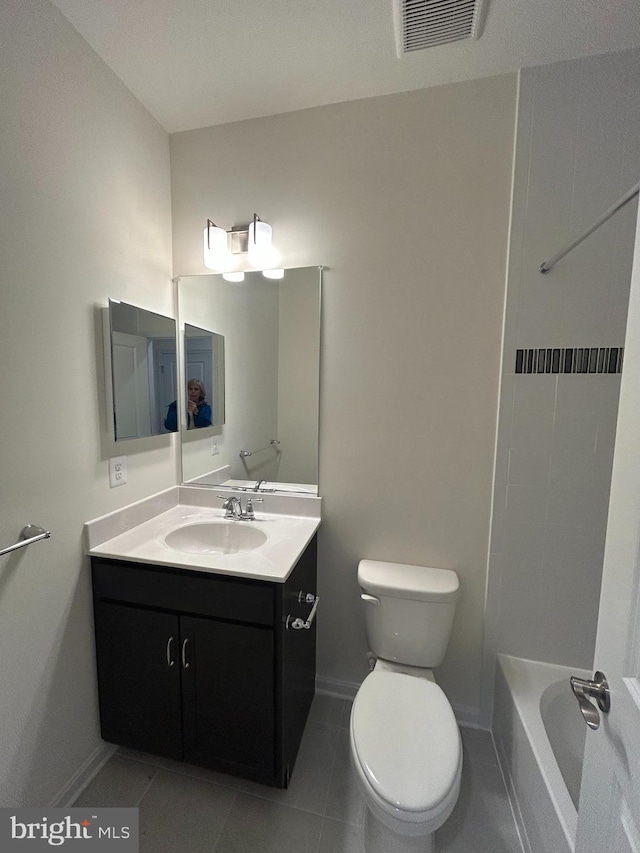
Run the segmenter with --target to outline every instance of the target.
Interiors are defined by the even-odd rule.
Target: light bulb
[[[273,267],[277,261],[273,262],[274,254],[274,250],[272,244],[272,229],[269,224],[258,219],[256,219],[249,224],[247,250],[249,263],[256,268]]]
[[[277,280],[278,279],[283,279],[284,275],[284,269],[280,268],[281,269],[274,269],[262,270],[262,273],[265,278]]]
[[[207,268],[217,272],[231,269],[236,265],[236,260],[228,248],[227,232],[223,229],[213,225],[204,228],[203,236],[204,248],[204,264]]]
[[[231,282],[240,282],[244,281],[244,272],[241,271],[237,272],[225,272],[222,274],[224,280]]]

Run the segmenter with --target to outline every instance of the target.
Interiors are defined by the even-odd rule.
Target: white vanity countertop
[[[87,550],[90,555],[143,563],[171,566],[189,570],[279,582],[284,582],[320,525],[321,498],[251,494],[252,499],[262,498],[264,502],[254,504],[256,521],[230,521],[229,524],[252,528],[265,534],[267,541],[258,548],[230,553],[187,553],[171,547],[164,541],[168,533],[189,524],[220,523],[225,519],[220,500],[212,490],[183,487],[175,487],[85,524]],[[243,507],[247,496],[242,495]]]

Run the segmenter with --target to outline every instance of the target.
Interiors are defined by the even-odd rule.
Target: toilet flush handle
[[[374,596],[368,594],[362,593],[360,598],[364,601],[372,604],[378,606],[380,605],[380,599]]]

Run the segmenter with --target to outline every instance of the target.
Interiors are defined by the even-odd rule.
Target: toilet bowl
[[[350,757],[355,778],[367,806],[365,822],[365,853],[430,853],[433,849],[435,831],[446,821],[455,806],[459,794],[462,766],[461,738],[454,713],[442,689],[437,685],[431,667],[441,664],[448,643],[458,592],[458,578],[454,571],[365,560],[359,564],[358,577],[366,607],[367,638],[376,662],[374,669],[364,680],[354,700],[350,722]]]
[[[401,673],[375,669],[364,681],[354,701],[350,723],[351,762],[358,785],[375,822],[370,828],[367,853],[388,850],[391,843],[395,850],[428,850],[427,838],[447,820],[455,805],[459,794],[462,763],[461,741],[453,711],[441,688],[431,680]]]

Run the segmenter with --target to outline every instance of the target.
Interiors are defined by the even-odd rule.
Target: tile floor
[[[100,807],[139,806],[140,830],[140,853],[336,853],[363,853],[362,830],[365,808],[350,774],[348,735],[350,702],[322,695],[315,696],[289,789],[274,789],[207,770],[123,749],[115,753],[77,800],[75,806]],[[463,728],[464,765],[460,797],[453,814],[437,834],[437,853],[522,853],[490,736],[485,732]]]

